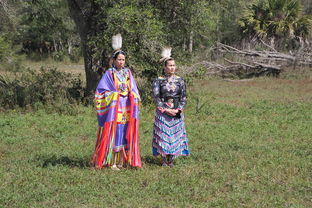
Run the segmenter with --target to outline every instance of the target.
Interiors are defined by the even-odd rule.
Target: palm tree
[[[243,36],[253,39],[264,39],[270,42],[272,47],[276,46],[276,42],[280,42],[286,40],[302,38],[306,38],[311,32],[311,21],[312,21],[309,17],[302,14],[302,6],[299,0],[259,0],[252,4],[246,11],[246,12],[239,22],[241,27]]]

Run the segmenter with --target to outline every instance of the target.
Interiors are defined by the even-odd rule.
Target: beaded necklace
[[[113,68],[113,73],[115,74],[119,81],[118,87],[121,92],[126,92],[128,88],[126,83],[128,78],[128,70],[127,68],[123,68],[119,70],[118,70],[115,68]]]
[[[119,70],[118,70],[115,68],[113,68],[113,71],[116,75],[120,82],[126,82],[126,81],[128,77],[128,69],[124,68],[123,68]]]
[[[175,83],[176,79],[176,76],[174,75],[170,76],[167,76],[166,79],[167,80],[166,87],[168,91],[170,91],[174,92],[176,88],[177,87]]]

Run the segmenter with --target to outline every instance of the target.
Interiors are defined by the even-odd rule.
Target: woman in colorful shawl
[[[97,134],[97,140],[95,150],[93,157],[93,163],[96,168],[102,168],[103,166],[110,167],[115,170],[118,170],[123,167],[127,166],[138,167],[142,167],[139,148],[139,139],[138,135],[139,121],[139,109],[138,104],[140,99],[137,87],[134,79],[129,68],[125,68],[125,61],[126,53],[120,50],[114,53],[112,57],[113,61],[113,66],[107,70],[101,79],[96,89],[95,97],[97,113],[98,123],[99,126]]]
[[[176,157],[181,156],[188,156],[189,154],[188,140],[186,134],[183,110],[186,103],[186,88],[184,80],[180,76],[175,75],[176,67],[174,59],[168,58],[164,63],[164,69],[165,75],[157,78],[153,83],[153,94],[156,105],[155,119],[154,123],[152,147],[154,157],[155,156],[161,155],[163,159],[162,166],[168,166],[173,167],[173,162]]]

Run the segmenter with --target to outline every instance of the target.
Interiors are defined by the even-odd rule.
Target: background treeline
[[[0,26],[1,61],[14,51],[35,59],[43,58],[49,56],[61,61],[67,56],[73,61],[77,61],[81,50],[81,40],[78,31],[81,25],[76,26],[70,15],[69,10],[73,11],[73,4],[77,6],[83,14],[85,22],[81,21],[76,24],[86,24],[86,40],[93,58],[93,64],[103,65],[111,52],[110,42],[112,34],[121,33],[124,38],[124,48],[131,58],[129,65],[133,64],[139,69],[149,69],[156,66],[161,48],[166,45],[173,47],[173,56],[185,62],[189,61],[190,55],[193,57],[211,46],[217,41],[228,44],[234,44],[239,45],[244,38],[251,42],[257,36],[272,42],[285,38],[289,40],[302,38],[307,39],[311,31],[311,19],[307,15],[312,14],[312,3],[308,0],[256,0],[252,1],[240,0],[226,0],[222,1],[210,0],[173,0],[169,1],[153,0],[96,0],[90,1],[68,0],[69,6],[65,0],[50,1],[46,0],[31,0],[27,1],[13,0],[0,0]],[[281,44],[277,47],[285,46]]]
[[[312,5],[310,0],[225,0],[221,1],[213,0],[173,0],[169,1],[153,0],[94,0],[90,1],[78,0],[31,0],[27,1],[15,0],[0,0],[0,70],[13,71],[22,71],[21,59],[41,60],[47,58],[52,58],[57,61],[69,60],[73,62],[78,62],[80,58],[84,58],[86,80],[85,95],[91,94],[96,85],[99,78],[97,71],[99,67],[106,66],[108,58],[112,52],[111,43],[111,36],[120,32],[123,37],[123,48],[128,54],[127,64],[131,67],[138,77],[144,77],[141,82],[142,89],[146,89],[146,84],[161,71],[159,61],[161,48],[165,46],[171,46],[173,55],[181,65],[187,65],[203,59],[210,59],[209,50],[216,42],[220,42],[238,47],[256,47],[259,42],[263,42],[280,51],[298,50],[303,47],[310,47],[312,22],[311,23]],[[2,88],[13,83],[2,77]]]
[[[48,57],[53,57],[55,60],[62,61],[67,54],[75,62],[80,54],[77,50],[79,50],[80,40],[75,30],[75,26],[69,15],[66,1],[58,0],[53,1],[41,0],[22,1],[16,0],[2,0],[0,3],[0,32],[1,38],[0,43],[20,54],[24,54],[28,57],[36,60]]]

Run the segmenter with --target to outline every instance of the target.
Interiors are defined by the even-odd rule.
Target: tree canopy
[[[239,44],[242,39],[266,39],[276,46],[282,41],[289,40],[298,42],[308,40],[311,34],[311,5],[309,0],[226,0],[222,1],[210,0],[172,0],[168,1],[154,0],[92,0],[88,1],[82,0],[57,0],[53,1],[41,0],[22,1],[18,0],[0,0],[0,35],[2,43],[0,54],[11,54],[5,51],[11,50],[29,55],[34,54],[39,57],[51,56],[56,60],[62,60],[65,56],[77,61],[77,56],[83,55],[87,80],[87,88],[90,93],[97,83],[96,69],[105,64],[112,51],[111,45],[111,36],[120,32],[123,37],[123,48],[128,54],[127,62],[139,76],[152,77],[159,72],[161,67],[158,61],[160,57],[161,48],[165,46],[173,46],[173,55],[180,63],[186,63],[211,46],[217,41],[229,44]]]
[[[312,23],[310,18],[306,15],[303,15],[302,5],[299,0],[259,0],[249,6],[246,10],[245,15],[241,18],[240,22],[243,35],[244,35],[250,38],[257,38],[270,40],[272,46],[276,46],[277,41],[282,41],[292,39],[299,38],[307,39],[308,36],[312,27]]]

